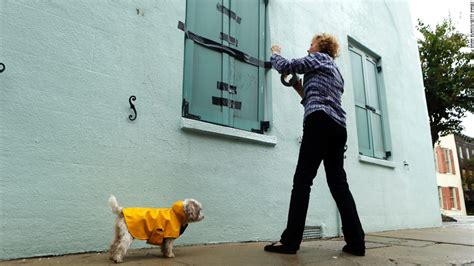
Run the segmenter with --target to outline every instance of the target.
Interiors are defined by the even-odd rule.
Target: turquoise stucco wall
[[[272,126],[269,134],[277,138],[276,146],[181,130],[181,114],[184,37],[176,22],[185,20],[185,0],[100,1],[84,0],[0,1],[0,61],[6,65],[6,70],[0,74],[0,183],[0,259],[106,250],[112,237],[113,216],[107,206],[108,195],[115,194],[122,206],[166,206],[178,199],[193,197],[203,202],[206,218],[203,222],[192,225],[177,243],[188,244],[277,239],[285,226],[292,178],[297,159],[303,112],[297,94],[279,84],[279,75],[269,73]],[[267,10],[271,43],[279,43],[283,48],[283,55],[289,57],[303,56],[314,33],[324,31],[334,33],[342,44],[341,56],[337,61],[346,80],[346,92],[342,101],[348,114],[348,150],[346,164],[349,182],[358,206],[362,222],[367,232],[405,228],[431,227],[440,225],[433,157],[418,54],[407,3],[403,1],[292,1],[270,0]],[[359,41],[382,57],[392,140],[394,169],[359,161],[347,36]],[[307,225],[324,225],[325,236],[338,235],[338,214],[325,182],[324,171],[322,167],[314,183]],[[138,120],[130,123],[128,97],[137,95]],[[146,246],[137,242],[132,247]]]

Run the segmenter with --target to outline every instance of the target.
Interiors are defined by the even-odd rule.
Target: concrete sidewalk
[[[395,265],[399,264],[406,265],[414,264],[419,265],[474,265],[474,223],[446,223],[442,227],[436,228],[409,230],[401,230],[367,234],[366,239],[367,252],[365,257],[353,256],[340,252],[345,242],[340,238],[310,241],[305,241],[297,255],[288,255],[268,253],[263,251],[263,246],[267,244],[261,242],[175,247],[176,258],[170,259],[162,258],[159,249],[149,249],[131,250],[124,260],[123,265],[278,265]],[[108,259],[108,253],[88,253],[55,257],[48,257],[16,260],[0,262],[0,265],[107,265],[114,263]]]

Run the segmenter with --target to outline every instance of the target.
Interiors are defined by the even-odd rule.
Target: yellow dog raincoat
[[[122,212],[129,231],[134,238],[142,240],[147,240],[147,244],[161,245],[163,241],[163,238],[177,238],[180,234],[181,228],[186,219],[182,201],[178,201],[173,204],[171,208],[123,208]]]

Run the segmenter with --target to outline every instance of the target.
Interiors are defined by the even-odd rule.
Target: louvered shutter
[[[451,163],[452,174],[456,174],[455,165],[454,158],[452,150],[449,150],[450,161]]]
[[[353,83],[354,92],[355,96],[356,119],[357,129],[359,148],[359,152],[364,155],[369,156],[373,156],[370,133],[368,115],[369,117],[368,111],[366,107],[366,98],[364,78],[363,67],[362,55],[355,50],[350,49],[351,64]]]
[[[223,62],[225,58],[222,53],[204,47],[187,38],[185,39],[185,50],[184,83],[183,97],[188,105],[188,113],[199,118],[204,121],[220,124],[228,124],[227,113],[227,109],[217,105],[212,104],[213,97],[218,98],[227,97],[227,92],[218,89],[217,84],[222,80]],[[188,0],[186,10],[186,26],[187,30],[219,43],[223,43],[219,34],[228,27],[223,27],[223,13],[218,11],[216,6],[219,2],[212,0]]]
[[[244,129],[250,131],[260,129],[260,121],[262,120],[264,95],[264,68],[245,63],[231,58],[230,63],[230,79],[237,89],[237,93],[232,95],[232,99],[236,102],[241,103],[241,108],[236,108],[232,109],[230,119],[231,123],[234,127]],[[230,6],[233,12],[241,17],[240,22],[234,20],[230,20],[230,36],[235,38],[237,49],[252,57],[264,61],[264,52],[265,34],[264,29],[265,21],[265,5],[263,0],[241,1],[243,0],[230,0]]]
[[[460,199],[459,190],[456,186],[455,188],[455,194],[457,205],[457,209],[460,210],[461,210],[461,204]]]
[[[449,187],[442,187],[443,201],[443,209],[448,210],[452,209],[451,208],[450,201]]]

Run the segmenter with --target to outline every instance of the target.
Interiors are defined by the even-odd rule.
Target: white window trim
[[[450,187],[450,196],[451,202],[452,200],[452,205],[451,210],[457,210],[458,208],[457,204],[456,191],[455,187]],[[452,195],[453,198],[451,198]]]
[[[260,143],[266,145],[275,146],[277,143],[277,136],[266,135],[255,133],[250,132],[243,130],[214,124],[186,118],[181,118],[181,129],[186,130],[214,135],[218,135],[227,137],[232,138],[240,139]]]
[[[396,164],[394,162],[385,160],[383,159],[379,159],[362,155],[359,155],[358,158],[360,162],[371,164],[378,165],[393,169],[396,168]]]
[[[443,195],[442,191],[442,187],[439,187],[438,185],[438,196],[441,209],[444,209],[443,197],[442,193]]]
[[[453,174],[453,167],[450,154],[450,149],[447,148],[443,148],[443,150],[445,157],[445,162],[447,165],[447,173],[452,174]]]

